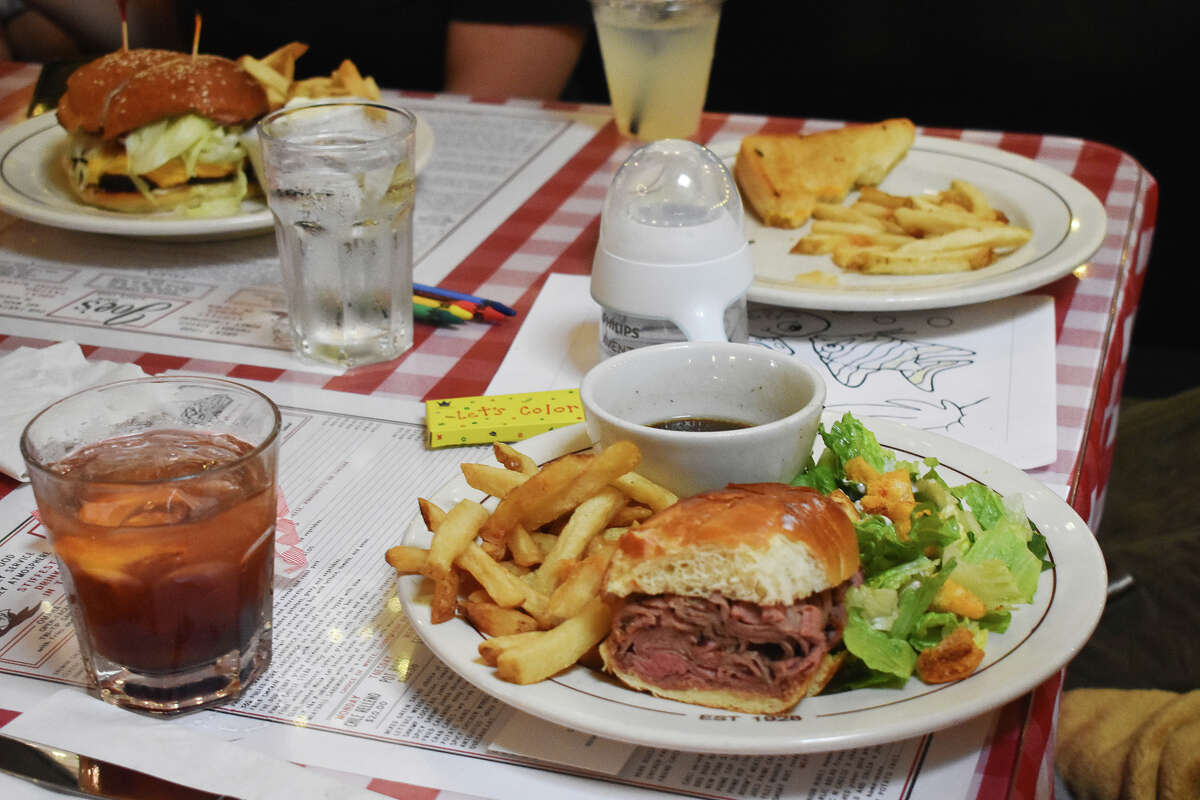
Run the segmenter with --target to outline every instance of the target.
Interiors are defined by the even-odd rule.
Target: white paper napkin
[[[282,798],[294,800],[377,800],[381,796],[297,765],[190,729],[185,717],[173,721],[148,718],[92,698],[79,689],[64,689],[54,694],[36,708],[22,714],[4,727],[3,733],[88,755],[199,789],[251,800]]]
[[[84,388],[114,381],[145,376],[145,372],[135,364],[86,360],[75,342],[63,342],[43,348],[20,347],[0,359],[0,386],[8,388],[0,394],[0,472],[25,482],[29,478],[19,448],[20,436],[26,425],[39,411],[59,399]]]

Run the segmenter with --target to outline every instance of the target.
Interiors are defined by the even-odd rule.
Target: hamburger
[[[847,616],[844,600],[847,588],[860,576],[857,537],[847,514],[832,500],[807,487],[762,483],[734,485],[686,498],[632,528],[620,540],[605,578],[605,589],[614,605],[612,628],[599,650],[606,669],[630,687],[674,700],[747,713],[770,714],[783,712],[823,686],[840,662],[828,655],[840,643]]]
[[[83,65],[71,75],[57,109],[57,119],[70,136],[62,161],[72,190],[84,203],[113,210],[142,213],[185,207],[189,215],[214,216],[237,213],[251,185],[246,169],[247,155],[239,139],[242,130],[268,110],[267,97],[261,85],[235,62],[215,55],[194,55],[158,49],[130,49],[112,53]]]

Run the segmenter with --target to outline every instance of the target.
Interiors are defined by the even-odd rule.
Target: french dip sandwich
[[[57,119],[70,135],[63,162],[72,190],[85,203],[113,210],[140,213],[186,207],[189,212],[203,217],[237,213],[249,187],[245,151],[238,139],[243,129],[267,111],[267,97],[261,85],[234,61],[214,55],[195,55],[158,49],[131,49],[114,52],[82,66],[71,75],[57,109]]]
[[[687,498],[645,520],[622,536],[606,576],[605,591],[615,601],[611,633],[599,648],[606,669],[630,687],[674,700],[754,714],[779,714],[824,686],[838,664],[827,654],[840,642],[846,619],[845,592],[859,573],[858,539],[848,516],[831,500],[811,488],[765,483],[734,485]]]

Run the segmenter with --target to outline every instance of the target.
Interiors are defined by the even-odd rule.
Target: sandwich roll
[[[185,206],[191,215],[210,216],[235,214],[251,187],[245,151],[240,142],[240,133],[267,111],[267,98],[260,84],[236,63],[220,56],[188,54],[156,49],[137,49],[114,52],[80,67],[68,78],[67,89],[57,108],[57,119],[70,136],[61,160],[72,190],[84,203],[125,212],[153,212]]]
[[[687,498],[651,517],[622,536],[606,576],[605,590],[614,604],[613,628],[600,650],[606,669],[632,688],[681,701],[749,713],[769,714],[787,711],[809,692],[814,679],[828,680],[828,652],[840,642],[846,619],[844,592],[859,576],[857,539],[848,515],[835,503],[811,488],[768,483],[736,485]]]

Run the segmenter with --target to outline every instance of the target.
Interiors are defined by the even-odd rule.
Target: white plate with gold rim
[[[191,241],[237,238],[270,232],[273,226],[272,216],[262,198],[244,200],[240,213],[223,217],[191,218],[172,213],[129,214],[90,206],[79,201],[70,189],[60,163],[62,149],[66,147],[67,135],[53,113],[47,113],[0,131],[0,210],[34,222],[70,230],[144,238]],[[432,155],[434,139],[432,130],[418,115],[414,148],[417,173],[427,164]]]
[[[788,754],[852,748],[903,739],[958,724],[1025,694],[1059,670],[1083,647],[1098,621],[1105,601],[1106,571],[1100,548],[1082,519],[1054,493],[1022,471],[976,449],[942,436],[880,420],[864,420],[883,446],[909,460],[933,456],[941,462],[939,472],[951,485],[976,480],[1006,495],[1020,494],[1029,517],[1046,538],[1055,569],[1043,571],[1034,604],[1015,608],[1007,633],[990,635],[984,661],[975,673],[960,682],[931,686],[912,678],[904,689],[864,689],[806,699],[787,715],[765,717],[727,712],[665,700],[628,689],[610,677],[578,665],[544,682],[522,686],[501,681],[478,657],[477,646],[484,637],[460,617],[438,625],[430,624],[428,588],[423,578],[408,575],[398,579],[398,594],[415,630],[430,649],[456,673],[486,693],[529,714],[586,733],[635,744],[689,751],[746,754]],[[535,437],[519,447],[540,462],[590,445],[582,423]],[[481,500],[481,494],[456,477],[429,498],[444,509],[465,498]],[[404,536],[404,543],[427,547],[430,536],[418,514]],[[826,424],[837,418],[826,411]]]
[[[985,268],[966,273],[903,276],[858,274],[839,269],[828,255],[797,255],[789,252],[798,239],[807,234],[812,222],[794,230],[763,226],[747,203],[745,210],[745,231],[751,247],[756,276],[747,296],[752,300],[787,307],[842,311],[912,310],[965,305],[1014,295],[1049,284],[1083,265],[1100,247],[1107,230],[1106,209],[1091,191],[1065,173],[1020,155],[985,145],[919,134],[906,157],[887,175],[879,188],[894,194],[911,195],[944,191],[953,179],[963,179],[979,187],[992,205],[1005,213],[1013,224],[1032,229],[1032,240]],[[741,139],[713,142],[708,146],[732,168]]]

